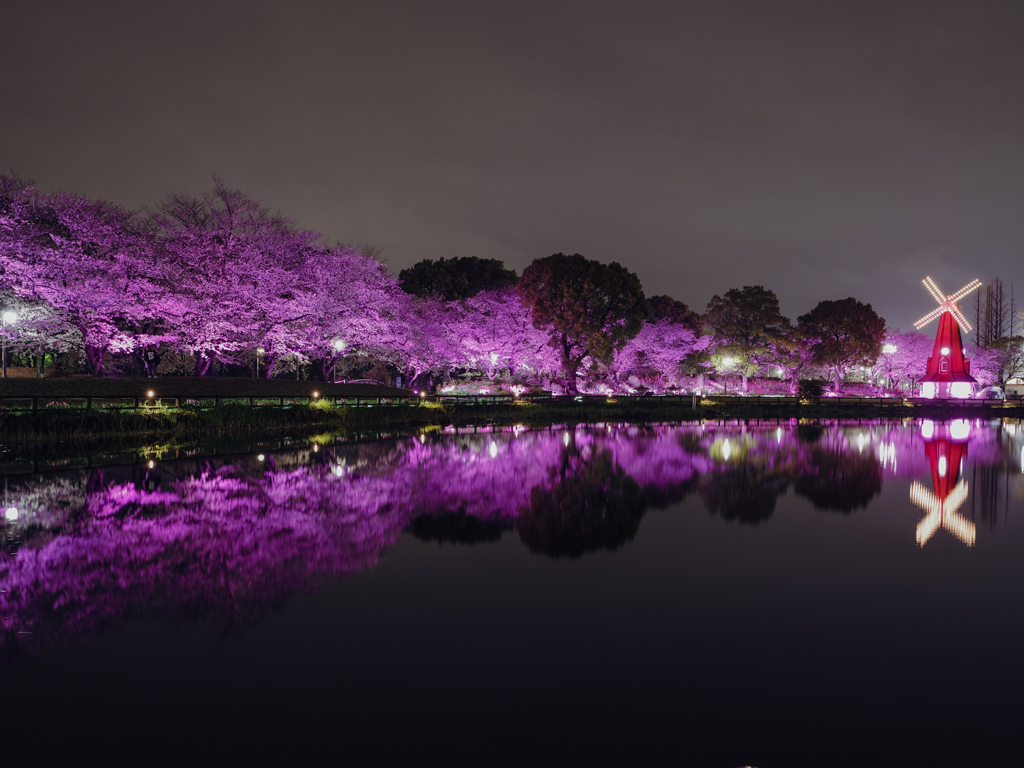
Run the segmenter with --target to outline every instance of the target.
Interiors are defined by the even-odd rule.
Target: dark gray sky
[[[332,240],[375,244],[396,271],[423,258],[476,254],[522,270],[532,259],[559,251],[620,262],[639,273],[648,294],[669,293],[701,311],[714,292],[760,283],[778,292],[784,312],[794,318],[822,299],[852,296],[872,304],[892,325],[906,327],[935,306],[919,281],[928,273],[949,293],[975,278],[1012,280],[1024,294],[1024,2],[595,2],[137,2],[1,0],[0,19],[0,167],[34,179],[42,190],[66,189],[136,207],[157,201],[173,189],[197,192],[213,173]]]

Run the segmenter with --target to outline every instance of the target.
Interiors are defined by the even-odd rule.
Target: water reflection
[[[926,513],[915,534],[921,546],[942,529],[970,546],[977,542],[976,522],[993,522],[1008,509],[1012,474],[1019,494],[1023,432],[1015,422],[931,423],[717,423],[647,426],[602,424],[534,429],[471,428],[370,442],[312,445],[305,448],[6,477],[0,569],[0,641],[7,652],[73,640],[144,607],[183,617],[215,615],[228,630],[259,618],[297,592],[314,590],[327,579],[373,567],[407,530],[417,540],[442,544],[488,544],[511,534],[536,555],[570,559],[619,549],[636,537],[646,513],[695,497],[712,516],[751,527],[771,521],[779,499],[791,490],[818,510],[849,515],[870,505],[888,479],[913,480],[909,499]]]
[[[920,482],[915,480],[910,489],[910,499],[927,513],[924,519],[918,524],[916,533],[917,543],[922,546],[929,540],[940,527],[948,531],[968,546],[973,546],[976,538],[976,530],[974,524],[960,516],[958,509],[968,497],[968,484],[961,477],[967,452],[967,444],[971,430],[970,424],[964,420],[936,425],[929,419],[922,422],[921,433],[925,443],[924,449],[930,465],[934,492],[930,491]]]

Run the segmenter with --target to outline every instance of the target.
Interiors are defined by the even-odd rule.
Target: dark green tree
[[[461,300],[475,295],[483,291],[492,291],[517,284],[517,276],[514,270],[505,269],[503,261],[470,256],[450,259],[442,258],[435,262],[429,259],[421,261],[399,273],[402,289],[406,292],[417,296],[438,295],[449,301]]]
[[[818,339],[813,348],[815,363],[828,370],[833,381],[833,390],[838,392],[840,383],[854,365],[872,366],[881,353],[886,328],[885,321],[876,314],[870,304],[864,304],[851,297],[842,300],[832,301],[822,301],[810,312],[798,318],[798,327],[807,338]]]
[[[761,286],[747,286],[741,289],[731,289],[723,296],[714,296],[709,303],[703,319],[705,324],[713,329],[718,354],[734,359],[733,367],[741,373],[744,392],[748,387],[748,377],[769,361],[775,352],[774,344],[785,332],[789,321],[781,314],[777,295]]]
[[[648,297],[652,310],[652,315],[648,321],[655,322],[667,319],[674,324],[682,324],[694,331],[696,335],[701,335],[703,324],[700,314],[692,310],[684,303],[666,295]]]
[[[524,305],[531,308],[534,327],[548,332],[551,346],[558,351],[570,391],[577,392],[577,376],[583,361],[588,357],[596,362],[610,363],[614,354],[639,333],[652,311],[636,274],[614,262],[606,265],[578,254],[566,255],[560,253],[534,261],[524,272],[517,288]]]

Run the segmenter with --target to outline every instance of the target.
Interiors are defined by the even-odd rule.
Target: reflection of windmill
[[[927,420],[922,423],[922,435],[925,439],[925,450],[931,466],[934,493],[916,480],[910,488],[910,500],[928,513],[918,525],[916,535],[918,545],[923,546],[941,526],[969,546],[974,546],[976,534],[975,525],[956,512],[968,496],[968,483],[959,478],[966,453],[970,427],[966,421],[960,420],[947,424],[936,425]]]
[[[955,293],[945,297],[930,277],[926,277],[923,283],[940,305],[913,325],[919,330],[938,316],[939,326],[932,355],[928,361],[926,374],[922,379],[922,397],[969,397],[976,380],[970,375],[969,362],[964,359],[960,327],[971,330],[971,326],[960,310],[957,302],[982,284],[979,280],[975,280]]]
[[[968,496],[968,485],[962,479],[945,499],[940,499],[916,480],[912,485],[910,491],[911,500],[928,513],[917,526],[916,538],[919,545],[923,546],[941,526],[969,546],[973,546],[976,536],[975,525],[958,514],[957,510]]]

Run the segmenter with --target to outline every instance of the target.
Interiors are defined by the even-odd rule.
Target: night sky
[[[0,11],[0,167],[33,179],[42,190],[65,189],[135,207],[155,203],[172,190],[199,191],[214,172],[327,239],[373,244],[396,271],[421,259],[472,255],[501,259],[520,272],[532,259],[560,251],[623,264],[639,273],[648,294],[668,293],[702,311],[711,295],[751,283],[776,290],[792,319],[821,300],[855,296],[904,329],[936,305],[919,282],[928,273],[949,293],[975,278],[1012,280],[1024,295],[1020,266],[1024,240],[1024,3],[854,2],[507,2],[54,2],[2,0]]]

